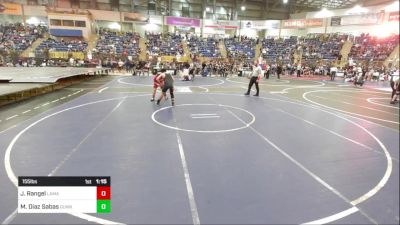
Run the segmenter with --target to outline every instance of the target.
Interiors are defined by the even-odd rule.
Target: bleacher
[[[221,55],[218,49],[218,42],[215,38],[209,37],[205,39],[201,39],[200,37],[194,36],[189,38],[188,42],[188,46],[191,52],[195,54],[199,54],[200,56],[207,57],[220,57]]]
[[[327,37],[320,36],[314,37],[307,37],[300,40],[303,52],[302,57],[302,62],[309,64],[315,64],[317,61],[322,60],[326,61],[331,62],[337,59],[340,55],[340,51],[347,36],[333,34]]]
[[[384,38],[380,38],[372,36],[368,34],[363,34],[355,38],[354,44],[351,49],[349,56],[354,60],[359,61],[384,61],[391,53],[396,47],[399,43],[399,35],[394,35]]]
[[[255,51],[256,41],[255,39],[242,36],[239,41],[234,38],[225,38],[224,41],[225,45],[228,55],[229,58],[247,58],[247,59],[256,57],[255,56]]]
[[[322,59],[321,49],[322,45],[322,42],[319,37],[315,37],[313,38],[305,38],[300,40],[302,48],[302,63],[309,64],[315,64],[318,60]]]
[[[35,49],[35,53],[38,54],[42,53],[44,49],[48,49],[49,51],[64,52],[81,52],[85,51],[88,45],[89,44],[85,41],[66,41],[62,40],[60,41],[53,39],[49,38],[40,43],[40,45]]]
[[[282,40],[271,38],[267,38],[262,41],[262,57],[268,61],[266,62],[273,63],[277,63],[278,59],[281,63],[287,64],[291,64],[292,63],[292,59],[293,53],[296,48],[297,42],[297,37],[293,36],[289,37]]]
[[[154,56],[163,55],[174,56],[178,54],[183,55],[184,51],[182,45],[182,38],[179,34],[167,33],[163,35],[159,33],[146,33],[146,36],[148,40],[147,45],[147,47],[149,55]]]
[[[302,52],[302,63],[308,65],[314,65],[318,62],[323,62],[329,64],[337,59],[343,46],[344,42],[348,39],[348,35],[342,34],[333,34],[327,35],[311,34],[306,37],[299,37],[293,36],[281,39],[273,38],[266,38],[261,41],[261,56],[269,63],[276,63],[291,64],[295,63],[295,57],[296,53]],[[363,34],[353,39],[354,43],[350,50],[349,57],[356,61],[384,61],[393,51],[399,43],[399,35],[394,35],[384,38],[380,38],[367,34]],[[107,29],[101,29],[99,32],[99,38],[93,50],[94,53],[107,54],[111,54],[118,57],[122,56],[138,56],[141,52],[139,45],[140,35],[133,32],[118,32]],[[15,24],[0,25],[0,52],[5,52],[14,51],[21,52],[27,49],[39,38],[44,36],[49,30],[44,26],[24,25],[17,23]],[[147,52],[149,56],[159,56],[157,55],[169,56],[184,55],[184,50],[182,45],[183,35],[175,33],[150,33],[146,33],[147,41]],[[250,61],[254,60],[257,40],[244,36],[239,37],[225,38],[224,42],[228,58]],[[42,56],[45,51],[54,52],[86,52],[88,44],[85,40],[62,39],[60,38],[56,39],[48,38],[38,45],[34,51],[37,56]],[[210,37],[204,39],[194,35],[186,38],[189,51],[200,56],[214,58],[221,57],[217,39]]]
[[[47,32],[47,27],[43,26],[27,25],[26,26],[19,23],[14,24],[0,25],[0,51],[7,51],[11,50],[21,52],[25,50],[30,46],[31,46],[34,41],[43,36],[44,33]]]
[[[136,33],[128,32],[117,32],[106,29],[99,30],[99,38],[96,45],[95,52],[102,54],[111,54],[113,53],[117,55],[123,55],[121,54],[132,56],[138,56],[140,52],[139,43],[140,35]]]

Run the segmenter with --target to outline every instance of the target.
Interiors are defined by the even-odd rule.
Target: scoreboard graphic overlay
[[[111,213],[111,181],[110,177],[94,177],[18,177],[18,213],[96,213]]]

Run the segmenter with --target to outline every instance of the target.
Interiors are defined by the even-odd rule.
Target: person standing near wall
[[[264,72],[264,77],[265,79],[269,79],[270,71],[270,67],[266,62],[266,68]]]
[[[301,77],[301,69],[302,69],[300,64],[298,64],[297,67],[297,77]]]
[[[336,66],[332,66],[330,69],[330,80],[333,81],[335,80],[336,73],[337,71],[337,67]]]
[[[282,75],[283,70],[282,65],[279,63],[277,66],[277,76],[279,80],[280,78],[281,73]]]

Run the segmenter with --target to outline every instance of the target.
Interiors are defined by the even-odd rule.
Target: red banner
[[[319,27],[323,26],[323,19],[321,18],[318,18],[314,19],[304,19],[288,20],[284,20],[282,24],[282,28],[300,28],[315,27]]]
[[[322,18],[319,18],[315,19],[307,19],[306,22],[306,27],[319,27],[323,26],[323,20]]]
[[[389,18],[388,20],[389,22],[394,21],[400,21],[399,12],[392,12],[389,14]]]

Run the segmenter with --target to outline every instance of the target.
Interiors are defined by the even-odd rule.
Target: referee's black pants
[[[392,81],[391,80],[390,85],[392,89],[391,99],[393,99],[394,95],[396,94],[396,90],[395,83],[396,82]]]
[[[336,72],[335,71],[331,71],[330,73],[331,77],[331,81],[334,81],[335,79]]]
[[[264,78],[269,79],[270,71],[271,70],[267,70],[264,74]]]
[[[250,91],[253,85],[254,83],[256,87],[256,95],[259,95],[259,86],[257,81],[258,77],[251,77],[249,84],[247,93],[245,94],[250,94]]]

